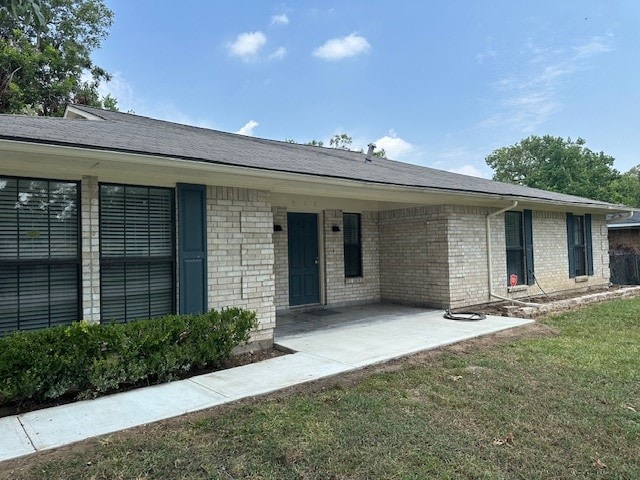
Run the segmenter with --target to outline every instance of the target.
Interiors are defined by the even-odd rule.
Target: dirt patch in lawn
[[[248,352],[233,356],[225,362],[222,366],[215,368],[194,369],[179,376],[176,380],[189,378],[195,376],[237,367],[263,361],[272,358],[288,354],[286,352],[273,348],[269,349]],[[79,400],[74,394],[47,402],[24,402],[17,404],[11,404],[0,407],[0,418],[7,416],[20,414],[36,410],[72,403]],[[144,382],[139,384],[126,386],[117,390],[111,391],[99,396],[107,395],[131,390],[156,384],[152,382]]]

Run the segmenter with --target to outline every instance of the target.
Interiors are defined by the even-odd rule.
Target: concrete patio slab
[[[345,312],[346,320],[342,323],[336,322],[331,328],[286,334],[276,338],[276,343],[285,348],[340,362],[358,368],[386,361],[414,353],[511,328],[533,322],[523,319],[491,316],[479,321],[456,321],[445,319],[442,311],[428,310],[407,307],[403,307],[404,314],[400,315],[394,309],[391,315],[379,314],[386,310],[388,306],[371,306],[370,309],[377,311],[376,321],[364,323],[357,320],[349,321],[350,312]]]
[[[30,454],[36,451],[22,427],[19,420],[16,416],[0,418],[0,461]]]

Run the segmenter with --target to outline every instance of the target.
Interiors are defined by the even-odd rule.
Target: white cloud
[[[568,80],[589,68],[588,59],[597,55],[609,52],[613,49],[611,36],[596,36],[574,46],[558,48],[538,45],[534,39],[528,39],[522,58],[507,59],[507,64],[518,65],[518,70],[507,71],[492,85],[499,95],[496,111],[479,123],[479,127],[506,127],[527,134],[533,133],[553,115],[563,109],[562,88]],[[505,63],[503,58],[500,62]]]
[[[117,106],[120,111],[126,112],[134,109],[136,98],[134,94],[133,86],[127,81],[125,79],[120,72],[116,71],[111,75],[111,81],[101,83],[98,88],[98,92],[101,97],[105,97],[109,94],[117,100]],[[87,72],[86,77],[83,73],[83,81],[90,79],[90,76]]]
[[[480,147],[472,149],[466,146],[452,146],[452,147],[435,150],[425,153],[424,156],[428,158],[428,162],[420,162],[427,166],[451,172],[483,178],[490,178],[491,174],[491,170],[487,168],[484,161],[486,147]]]
[[[371,47],[366,38],[353,33],[345,37],[330,39],[323,45],[315,49],[313,53],[314,56],[327,60],[338,60],[359,55],[368,52]]]
[[[286,25],[290,23],[289,19],[285,12],[284,14],[276,15],[272,16],[271,25]]]
[[[576,53],[579,58],[585,58],[601,53],[605,53],[612,50],[611,42],[612,44],[612,34],[607,36],[601,36],[593,37],[589,42],[577,46],[573,48]]]
[[[147,106],[143,101],[138,108],[133,108],[134,112],[139,115],[148,116],[152,118],[181,124],[194,126],[203,128],[214,129],[215,125],[207,118],[196,118],[182,111],[172,103],[163,103],[148,105]]]
[[[481,171],[471,164],[466,164],[458,168],[449,169],[448,171],[454,173],[483,178],[486,178],[486,175]]]
[[[405,140],[397,136],[396,131],[391,130],[388,135],[382,137],[374,141],[377,149],[378,150],[384,149],[388,158],[395,159],[400,159],[405,155],[414,151],[414,146]]]
[[[271,60],[282,60],[286,55],[287,51],[285,47],[279,47],[278,49],[269,55],[268,59]]]
[[[185,113],[172,103],[168,102],[155,102],[151,103],[136,93],[134,85],[127,81],[120,72],[114,72],[110,82],[102,82],[98,88],[98,93],[102,98],[109,94],[117,100],[117,106],[120,112],[126,113],[131,112],[139,115],[161,120],[188,125],[212,129],[216,127],[211,120],[206,118],[197,118]],[[89,81],[91,78],[89,73],[84,73],[82,77],[82,81]]]
[[[266,35],[260,31],[239,34],[234,42],[228,44],[227,47],[230,55],[241,58],[244,62],[249,62],[257,59],[260,51],[267,41]]]
[[[259,125],[259,123],[253,120],[251,120],[245,124],[241,129],[234,133],[236,133],[241,135],[252,136],[254,135],[253,129]]]

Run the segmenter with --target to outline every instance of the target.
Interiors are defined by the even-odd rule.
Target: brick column
[[[226,187],[208,186],[207,191],[208,280],[208,299],[210,308],[240,307],[256,311],[259,324],[258,329],[251,334],[251,341],[259,346],[271,346],[273,342],[273,333],[275,326],[275,311],[274,300],[275,284],[274,280],[273,215],[271,209],[269,193],[265,191]]]
[[[288,251],[288,234],[287,211],[287,207],[272,207],[274,225],[280,225],[282,231],[273,232],[274,255],[275,259],[274,267],[275,281],[275,303],[276,309],[287,309],[289,306],[289,274]]]
[[[82,275],[82,307],[84,320],[94,323],[100,323],[100,263],[99,240],[99,190],[97,177],[83,175],[81,185],[81,224],[82,228],[81,253]]]

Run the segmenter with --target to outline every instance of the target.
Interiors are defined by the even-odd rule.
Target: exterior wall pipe
[[[525,302],[520,301],[501,296],[493,292],[492,285],[493,276],[492,273],[492,258],[491,235],[491,229],[490,222],[492,218],[514,208],[518,205],[518,201],[514,201],[511,205],[492,213],[487,214],[486,219],[487,252],[488,280],[489,301],[492,297],[526,306],[540,307],[540,305],[535,303]]]
[[[634,209],[630,211],[619,214],[614,214],[610,220],[627,220],[631,218],[635,213]]]

